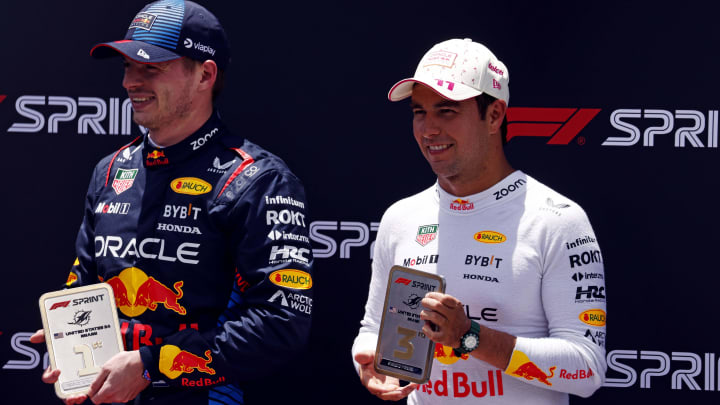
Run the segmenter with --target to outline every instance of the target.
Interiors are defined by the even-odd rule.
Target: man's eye
[[[447,108],[443,109],[441,109],[440,112],[442,114],[447,114],[454,113],[455,111],[451,109]]]
[[[413,110],[413,115],[420,115],[425,114],[425,111],[423,110]]]

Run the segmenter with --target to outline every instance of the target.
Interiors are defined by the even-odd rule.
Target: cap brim
[[[141,41],[127,40],[116,41],[97,44],[91,49],[90,54],[96,58],[105,58],[122,55],[134,61],[141,63],[158,63],[172,60],[179,59],[181,56],[167,49]]]
[[[460,83],[433,79],[429,80],[414,78],[407,78],[398,82],[392,87],[388,93],[388,99],[391,101],[399,101],[412,96],[413,87],[417,82],[428,87],[444,98],[456,101],[461,101],[481,95],[482,92]]]

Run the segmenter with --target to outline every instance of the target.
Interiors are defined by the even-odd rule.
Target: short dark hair
[[[491,104],[498,99],[494,97],[484,93],[480,95],[475,97],[481,119],[484,120],[486,119],[487,111],[490,104]],[[507,142],[507,114],[502,121],[500,130],[501,130],[502,143],[504,146]]]
[[[214,103],[219,96],[224,87],[225,83],[225,73],[223,69],[218,68],[215,82],[213,86],[212,93],[212,99]],[[183,57],[182,59],[184,68],[191,73],[195,69],[199,67],[203,62],[198,60]]]

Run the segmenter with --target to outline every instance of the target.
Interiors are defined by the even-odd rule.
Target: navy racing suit
[[[175,146],[154,148],[145,135],[100,161],[94,171],[87,195],[83,220],[76,243],[77,258],[66,284],[71,287],[102,282],[110,284],[114,290],[125,350],[139,350],[147,374],[153,383],[136,402],[209,403],[243,403],[240,383],[267,376],[304,347],[308,338],[312,308],[312,256],[307,227],[307,211],[303,186],[282,160],[245,139],[230,134],[216,113],[196,132]]]

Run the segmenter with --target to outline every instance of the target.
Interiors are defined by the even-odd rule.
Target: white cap
[[[436,91],[443,97],[456,101],[460,101],[475,97],[484,93],[509,103],[509,74],[505,65],[497,59],[493,53],[483,45],[468,39],[451,39],[435,45],[424,55],[417,68],[414,76],[400,81],[391,88],[387,97],[392,101],[398,101],[411,96],[414,83],[421,83]]]

